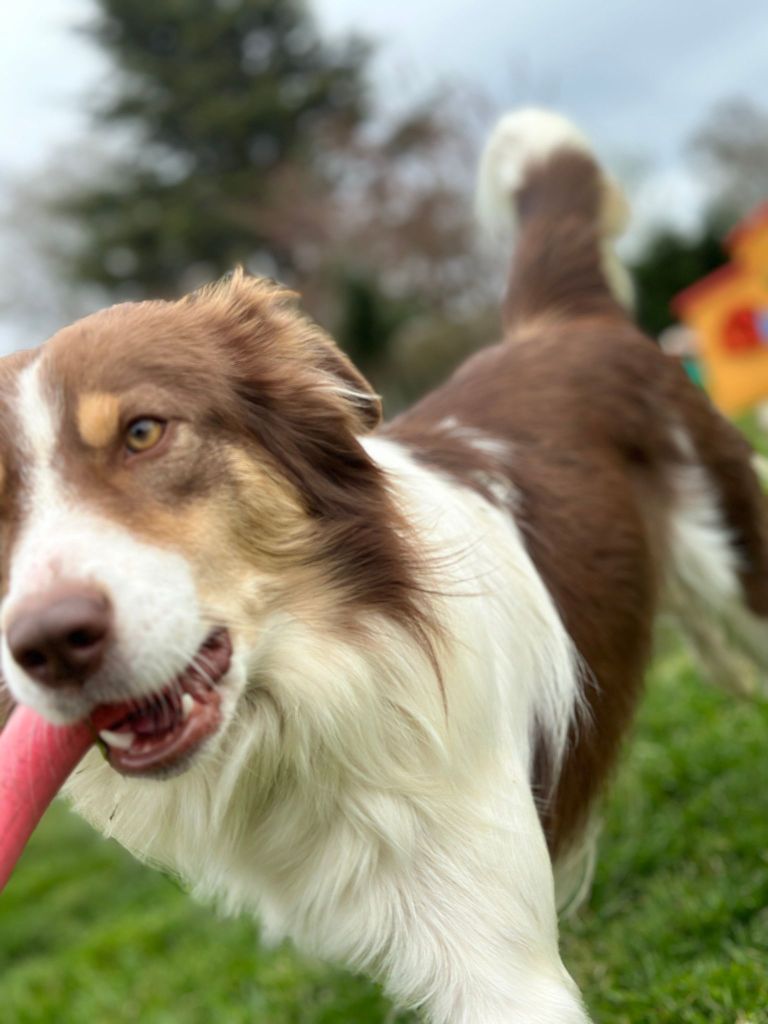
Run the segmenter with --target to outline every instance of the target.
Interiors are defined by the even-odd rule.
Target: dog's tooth
[[[189,716],[194,706],[194,699],[191,694],[185,692],[182,696],[182,717],[185,721]]]
[[[101,730],[99,733],[100,738],[109,746],[124,750],[129,749],[133,744],[135,737],[132,732],[115,732],[107,730]]]

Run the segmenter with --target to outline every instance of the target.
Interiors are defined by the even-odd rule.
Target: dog
[[[503,341],[472,356],[448,381],[385,426],[377,394],[324,332],[301,314],[285,288],[239,271],[180,300],[117,305],[64,328],[38,350],[19,352],[0,361],[2,460],[2,670],[13,698],[59,723],[81,720],[106,703],[123,709],[65,787],[78,813],[141,859],[182,876],[197,896],[259,917],[267,934],[376,977],[400,1007],[418,1007],[429,1024],[583,1024],[589,1016],[558,952],[557,907],[584,898],[594,858],[596,806],[639,697],[657,611],[671,606],[706,648],[702,617],[763,665],[768,658],[768,560],[764,503],[746,442],[630,318],[628,278],[612,248],[628,213],[621,195],[576,127],[552,112],[525,109],[502,118],[481,159],[478,210],[491,232],[516,242],[503,309]]]

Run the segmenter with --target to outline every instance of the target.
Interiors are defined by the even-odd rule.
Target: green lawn
[[[761,1024],[768,1014],[768,707],[736,702],[700,684],[685,656],[672,644],[657,663],[635,735],[608,806],[596,884],[589,905],[563,927],[564,956],[598,1022],[641,1024]],[[173,882],[140,866],[58,806],[51,811],[26,853],[0,907],[0,1022],[10,1024],[255,1024],[382,1024],[396,1020],[378,990],[366,982],[295,955],[289,947],[267,952],[259,947],[256,929],[249,921],[220,921],[212,911],[194,904]]]

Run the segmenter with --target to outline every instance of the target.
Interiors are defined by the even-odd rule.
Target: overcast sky
[[[684,143],[716,100],[740,94],[768,107],[768,4],[763,0],[605,0],[315,0],[312,4],[327,32],[357,31],[373,37],[379,44],[375,80],[389,98],[456,76],[479,88],[490,100],[490,115],[526,101],[555,106],[577,120],[607,159],[620,168],[633,158],[647,163],[642,187],[636,190],[636,208],[640,221],[672,219],[683,224],[695,222],[702,194],[685,163]],[[92,0],[32,0],[4,4],[0,47],[0,188],[6,176],[25,177],[52,160],[58,147],[87,132],[86,106],[108,71],[100,55],[72,29],[92,11]],[[0,323],[0,344],[9,335]]]

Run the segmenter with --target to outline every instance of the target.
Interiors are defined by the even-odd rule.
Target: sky
[[[713,105],[725,98],[744,96],[768,106],[768,5],[762,0],[563,0],[390,0],[380,3],[362,3],[357,0],[315,0],[322,21],[332,32],[355,28],[380,40],[379,80],[385,93],[397,94],[400,80],[417,69],[424,80],[458,76],[482,89],[489,98],[491,117],[517,105],[530,103],[555,107],[576,121],[596,145],[599,154],[619,171],[632,167],[635,215],[642,229],[655,222],[671,222],[686,228],[698,222],[704,193],[686,155],[686,143]]]
[[[756,0],[566,0],[310,0],[321,25],[330,35],[356,31],[376,40],[375,81],[384,102],[393,103],[448,80],[461,80],[486,96],[489,121],[510,107],[531,103],[555,107],[578,122],[611,166],[630,175],[636,219],[640,233],[657,221],[692,226],[699,216],[704,194],[685,157],[686,141],[718,100],[741,95],[768,107],[768,3]],[[56,151],[88,133],[87,105],[105,83],[109,71],[101,56],[75,28],[87,20],[94,0],[38,0],[4,5],[0,57],[0,201],[5,181],[30,178],[41,168],[55,166]],[[0,347],[10,345],[18,312],[0,307]],[[0,228],[0,247],[10,244]]]

